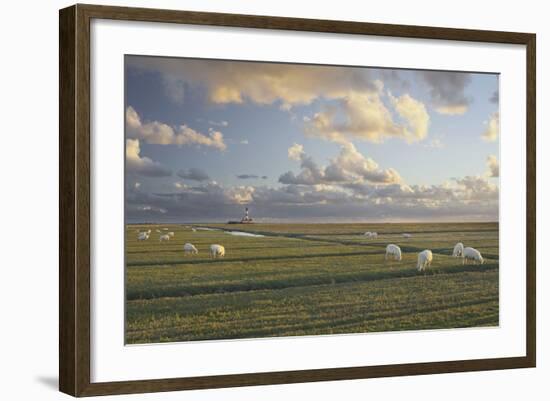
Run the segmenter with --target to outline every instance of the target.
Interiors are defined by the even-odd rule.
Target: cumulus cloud
[[[420,141],[427,136],[430,118],[424,105],[419,101],[406,94],[399,97],[390,96],[390,102],[403,122],[394,121],[392,114],[382,100],[382,95],[380,91],[359,93],[351,92],[338,102],[338,106],[327,107],[310,118],[305,118],[305,131],[308,136],[315,137],[320,137],[334,142],[343,143],[356,139],[380,143],[385,139],[393,137],[403,139],[408,142]]]
[[[140,58],[133,58],[134,67],[157,70],[168,76],[186,80],[188,84],[199,85],[206,88],[210,101],[214,103],[241,103],[248,101],[260,104],[270,104],[279,103],[282,108],[289,109],[294,106],[309,104],[320,98],[337,101],[346,121],[338,121],[335,117],[336,112],[325,110],[315,115],[306,127],[307,133],[338,141],[345,137],[352,137],[379,142],[386,136],[402,137],[409,141],[421,140],[426,136],[429,118],[423,104],[408,95],[394,98],[392,103],[405,124],[394,123],[391,113],[387,108],[381,98],[383,82],[373,79],[368,69],[358,69],[327,66],[253,63],[247,62],[218,61],[214,63],[201,60],[183,60]],[[391,76],[391,71],[386,71],[385,76]]]
[[[133,68],[157,71],[161,72],[166,79],[184,81],[188,84],[206,88],[208,99],[213,103],[223,104],[228,103],[241,103],[249,101],[259,104],[272,104],[278,102],[282,108],[287,109],[297,105],[309,104],[318,97],[340,98],[350,91],[374,90],[374,85],[366,69],[360,69],[315,65],[273,64],[217,60],[215,63],[208,60],[157,58],[135,56],[128,58],[128,65]]]
[[[141,156],[140,143],[138,139],[126,139],[126,170],[128,174],[132,174],[151,177],[160,177],[169,176],[173,173],[171,170],[152,160],[150,158]],[[142,185],[140,183],[136,183],[136,190]]]
[[[394,168],[385,169],[381,169],[377,163],[371,158],[367,158],[357,150],[355,146],[351,143],[343,144],[337,158],[331,159],[330,163],[325,170],[325,179],[330,182],[361,182],[365,181],[370,182],[388,184],[401,182],[402,180],[398,172]]]
[[[423,139],[427,136],[430,119],[425,106],[422,102],[416,100],[407,94],[401,96],[396,98],[390,95],[391,101],[399,115],[403,118],[408,129],[403,130],[405,138],[409,141],[419,140]]]
[[[244,205],[250,207],[255,218],[292,219],[299,221],[317,220],[354,221],[363,219],[372,221],[377,219],[398,221],[411,220],[496,220],[498,216],[498,185],[492,183],[491,177],[495,175],[496,157],[490,156],[487,160],[491,174],[486,172],[479,176],[467,176],[432,185],[408,185],[392,168],[382,169],[375,161],[359,152],[352,143],[342,144],[338,153],[323,167],[314,161],[301,144],[293,144],[288,151],[288,157],[299,163],[300,169],[297,173],[289,172],[282,175],[276,185],[240,185],[224,186],[191,169],[186,170],[179,176],[199,178],[193,186],[183,182],[176,182],[164,187],[155,187],[169,192],[154,192],[147,186],[140,188],[129,184],[126,193],[128,221],[222,221],[239,218]],[[139,158],[139,140],[129,139],[129,159]],[[261,178],[258,174],[242,174],[242,179]],[[144,162],[149,166],[155,162]]]
[[[139,139],[151,144],[170,145],[191,145],[211,147],[224,152],[227,147],[224,141],[223,134],[219,131],[211,129],[207,135],[200,133],[185,125],[181,125],[174,128],[164,123],[156,121],[142,123],[140,116],[132,106],[128,106],[126,113],[126,130],[128,137]]]
[[[379,204],[389,204],[398,205],[407,209],[418,207],[428,207],[432,209],[443,208],[449,209],[455,207],[460,209],[464,206],[471,206],[473,211],[473,205],[490,206],[494,208],[498,207],[498,186],[489,182],[487,177],[477,176],[467,176],[440,184],[428,185],[408,185],[403,183],[387,185],[361,185],[349,186],[357,197],[363,198]]]
[[[467,110],[473,99],[466,97],[465,90],[471,81],[470,73],[438,71],[419,71],[420,75],[428,85],[432,104],[437,112],[448,115],[463,115]]]
[[[303,145],[295,143],[288,149],[288,158],[295,161],[300,161],[304,153],[303,146]]]
[[[427,136],[429,116],[423,103],[407,94],[392,98],[388,103],[395,110],[390,110],[383,101],[383,82],[374,78],[372,71],[367,69],[314,65],[270,64],[252,62],[189,60],[154,58],[130,57],[128,64],[134,68],[158,71],[171,80],[184,80],[187,85],[194,85],[206,90],[210,102],[220,104],[250,102],[263,105],[278,104],[282,109],[289,110],[296,106],[307,105],[318,99],[322,99],[332,104],[310,117],[305,126],[306,134],[338,142],[353,139],[358,139],[379,142],[388,137],[401,138],[409,142],[420,141]],[[442,78],[429,79],[434,97],[438,99],[440,109],[456,107],[456,101],[461,99],[459,94],[455,99],[451,94],[452,90],[458,87],[458,82],[469,82],[466,74],[452,73],[443,73]],[[394,82],[399,76],[395,71],[384,70],[380,77]],[[400,117],[400,121],[393,121],[393,111]]]
[[[130,67],[159,72],[166,85],[167,95],[175,101],[181,101],[187,93],[201,91],[201,100],[220,105],[246,103],[275,106],[287,111],[294,124],[305,109],[299,106],[310,105],[302,125],[307,136],[337,142],[340,148],[329,160],[315,161],[298,142],[288,149],[288,158],[296,163],[296,170],[281,173],[278,183],[267,181],[238,181],[238,185],[223,185],[211,180],[206,172],[196,169],[181,170],[176,174],[184,181],[162,180],[144,180],[143,187],[133,186],[134,180],[129,181],[126,193],[128,217],[137,221],[219,221],[240,218],[244,204],[250,207],[254,218],[293,219],[297,221],[311,219],[361,220],[388,219],[498,219],[498,187],[491,178],[498,172],[498,162],[488,158],[488,172],[482,172],[480,176],[468,176],[433,185],[408,185],[397,170],[379,164],[359,151],[354,144],[364,141],[379,143],[394,138],[410,143],[419,142],[426,146],[438,147],[440,143],[428,136],[430,125],[429,104],[438,112],[449,115],[465,113],[472,102],[465,94],[471,77],[464,73],[410,72],[401,75],[389,69],[378,73],[368,69],[240,62],[128,57]],[[127,143],[128,170],[155,177],[172,173],[156,162],[140,155],[139,145],[145,143],[165,145],[198,146],[223,151],[227,146],[222,132],[228,125],[227,121],[200,120],[212,128],[205,132],[199,132],[186,125],[173,126],[159,121],[146,121],[130,106],[126,111]],[[411,96],[407,82],[400,78],[421,77],[430,97],[426,104]],[[235,177],[241,180],[266,180],[267,176],[245,171]],[[226,140],[238,148],[249,143],[244,137]],[[386,81],[394,93],[390,93],[376,77]],[[498,119],[495,134],[486,138],[498,137]],[[487,130],[492,129],[492,123],[487,121]]]
[[[384,185],[375,183],[343,183],[306,185],[290,184],[277,187],[261,186],[244,186],[224,187],[214,182],[210,182],[196,187],[184,187],[173,193],[151,194],[135,191],[127,197],[129,218],[139,222],[145,220],[143,207],[151,207],[158,211],[150,213],[150,219],[160,219],[158,210],[163,210],[167,221],[221,221],[238,218],[242,215],[243,205],[249,206],[255,219],[292,219],[296,221],[321,220],[350,221],[366,220],[373,221],[379,219],[388,221],[469,219],[474,220],[498,220],[498,187],[488,182],[488,177],[469,176],[436,185],[409,185],[402,183]]]
[[[487,166],[488,168],[487,175],[492,178],[496,178],[499,177],[499,163],[495,155],[489,155],[487,159]]]
[[[394,169],[381,169],[375,161],[362,155],[353,144],[349,142],[342,144],[340,152],[335,158],[331,159],[329,164],[325,167],[320,166],[314,161],[312,157],[306,154],[301,144],[294,144],[288,151],[288,155],[291,160],[299,161],[301,170],[297,175],[291,171],[282,174],[279,178],[279,182],[283,184],[304,185],[313,185],[352,182],[371,182],[387,184],[401,182],[401,178],[398,172]]]
[[[209,128],[209,134],[207,135],[202,134],[186,126],[180,126],[179,130],[176,134],[175,139],[175,143],[179,145],[188,145],[186,144],[212,147],[222,151],[226,150],[227,146],[224,142],[223,134],[220,132]]]
[[[181,178],[200,182],[202,181],[206,181],[210,179],[209,175],[204,171],[200,169],[196,168],[188,168],[190,169],[180,170],[177,172],[177,176]]]
[[[309,156],[304,153],[301,157],[300,162],[301,171],[297,174],[291,171],[286,172],[279,177],[279,182],[283,184],[306,185],[313,185],[325,182],[325,174],[322,168],[318,166],[311,156]]]
[[[456,179],[456,183],[462,188],[463,199],[468,200],[498,200],[498,186],[489,182],[486,177],[476,176],[467,176],[460,179]]]
[[[224,194],[232,203],[243,204],[247,204],[253,202],[253,195],[255,191],[255,188],[251,186],[238,186],[227,189]]]
[[[196,186],[175,185],[177,192],[147,193],[141,191],[129,190],[126,195],[127,214],[130,221],[145,221],[149,218],[154,221],[177,221],[204,221],[210,219],[227,219],[232,217],[236,218],[242,214],[242,206],[254,201],[255,187],[246,186],[224,187],[213,181]]]
[[[499,128],[500,124],[499,119],[499,113],[495,112],[490,116],[489,120],[485,122],[485,129],[482,134],[483,139],[488,142],[493,142],[497,140],[499,135]]]
[[[312,157],[306,154],[303,148],[303,145],[295,143],[288,150],[288,155],[289,159],[300,162],[301,171],[297,175],[290,171],[283,174],[279,177],[279,182],[284,184],[307,185],[315,185],[324,182],[324,176],[325,174],[322,168],[314,161]]]
[[[256,192],[254,205],[262,205],[263,208],[269,205],[273,208],[283,210],[284,207],[289,208],[296,208],[304,212],[304,206],[330,207],[332,205],[341,205],[351,202],[350,192],[339,186],[324,184],[318,184],[311,186],[305,186],[292,184],[277,188],[261,188]]]
[[[173,128],[170,126],[156,121],[144,124],[143,125],[139,115],[133,107],[129,106],[126,110],[126,121],[127,137],[139,139],[152,144],[173,144],[175,134]]]

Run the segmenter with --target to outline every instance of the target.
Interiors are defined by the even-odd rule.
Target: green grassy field
[[[127,225],[126,245],[126,342],[132,344],[197,340],[307,335],[489,326],[499,325],[498,286],[498,223],[431,224],[259,224],[241,225],[207,224],[193,226],[213,228],[217,231],[198,230],[193,232],[190,225]],[[453,246],[459,240],[480,250],[485,258],[484,265],[462,265],[461,260],[450,257]],[[425,274],[416,272],[416,254],[423,249],[431,249],[435,255],[431,269]],[[403,261],[389,263],[384,261],[385,246],[390,242],[399,245],[403,252]],[[212,260],[209,254],[209,246],[215,242],[226,248],[225,258]],[[159,243],[157,228],[175,232],[174,239]],[[248,237],[229,235],[225,229],[261,234],[266,237]],[[184,255],[183,246],[187,241],[199,249],[199,255]],[[136,230],[152,229],[150,240],[138,242]],[[362,235],[366,231],[378,231],[378,239],[368,239]],[[412,238],[402,238],[404,232],[412,234]]]

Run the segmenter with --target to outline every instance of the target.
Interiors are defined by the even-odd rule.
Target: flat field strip
[[[128,225],[126,235],[126,342],[130,344],[197,340],[328,334],[484,326],[494,326],[499,324],[498,293],[498,224],[494,223],[432,224],[265,224],[231,225],[216,224],[192,225]],[[454,244],[459,241],[480,250],[487,261],[482,265],[462,265],[461,260],[450,257]],[[428,274],[418,274],[415,269],[417,251],[430,248],[434,253],[434,262]],[[399,262],[384,262],[385,245],[395,242],[403,251],[403,260]],[[211,259],[208,250],[214,242],[226,247],[226,256],[222,259]],[[199,255],[183,255],[183,244],[187,242],[193,243],[199,250]],[[230,230],[261,234],[266,237],[233,236],[223,230]],[[152,229],[151,238],[146,241],[137,241],[137,231]],[[160,243],[158,231],[175,233],[173,240]],[[378,231],[377,239],[368,239],[362,234],[366,231]],[[411,238],[402,237],[404,232],[412,234]]]

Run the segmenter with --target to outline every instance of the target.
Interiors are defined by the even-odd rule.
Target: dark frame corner
[[[536,367],[536,95],[536,34],[504,32],[323,20],[149,9],[88,5],[78,4],[61,10],[59,14],[59,150],[60,154],[59,183],[59,261],[59,387],[62,392],[75,396],[86,396],[198,389],[382,377]],[[90,106],[90,22],[91,18],[235,27],[352,34],[515,44],[526,46],[527,86],[527,243],[526,278],[527,288],[526,317],[526,356],[520,357],[358,367],[260,373],[134,381],[91,383],[90,374]]]

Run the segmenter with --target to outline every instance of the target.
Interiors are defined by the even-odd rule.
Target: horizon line
[[[369,221],[347,222],[321,221],[311,222],[313,221],[296,221],[292,222],[278,221],[258,221],[250,223],[243,223],[231,224],[236,226],[241,225],[246,226],[246,225],[269,224],[345,224],[435,224],[462,224],[499,223],[499,220],[483,220],[461,221],[451,221],[444,220],[440,221]],[[229,224],[229,221],[211,221],[193,222],[189,221],[177,222],[144,221],[142,222],[127,222],[124,224],[129,225],[158,224],[158,225],[167,224],[189,224],[193,225],[204,224],[204,225],[211,224]]]

